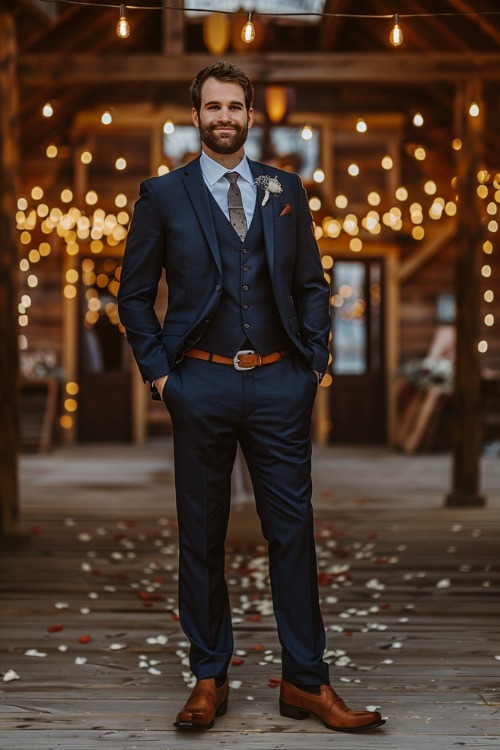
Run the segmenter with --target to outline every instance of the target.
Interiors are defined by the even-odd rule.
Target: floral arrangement
[[[429,357],[420,360],[415,360],[408,362],[400,367],[397,374],[404,377],[417,388],[424,388],[430,385],[442,385],[444,390],[451,391],[453,386],[454,372],[454,364],[452,360],[442,357],[437,358]]]
[[[52,351],[40,350],[32,351],[21,351],[19,355],[20,365],[20,373],[26,378],[32,380],[50,378],[64,380],[64,374],[62,368],[58,365],[56,353]]]
[[[263,190],[264,194],[261,205],[265,206],[269,199],[270,195],[274,195],[276,197],[282,193],[283,189],[276,175],[273,178],[269,175],[261,175],[255,179],[255,185]]]

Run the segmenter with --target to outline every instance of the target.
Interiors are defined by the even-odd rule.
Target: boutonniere
[[[264,195],[262,199],[261,205],[265,206],[269,199],[270,195],[278,196],[284,191],[276,175],[272,177],[268,175],[262,175],[257,177],[254,182],[256,186],[260,188],[264,191]]]

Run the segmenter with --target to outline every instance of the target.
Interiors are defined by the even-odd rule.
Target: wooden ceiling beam
[[[345,21],[343,17],[328,16],[323,18],[318,30],[318,36],[317,49],[321,51],[334,49],[335,47]],[[324,8],[324,13],[345,13],[349,12],[350,6],[350,0],[326,0]]]
[[[48,25],[57,18],[59,11],[57,4],[52,4],[41,2],[41,0],[19,0],[19,4],[23,6],[26,10],[34,15],[41,22]]]
[[[436,49],[441,36],[456,50],[462,52],[468,52],[470,48],[462,37],[451,30],[445,20],[439,19],[436,17],[431,16],[426,18],[427,26],[426,35],[424,40],[427,48]],[[407,0],[407,12],[415,13],[416,15],[428,13],[428,8],[415,0]],[[411,19],[407,19],[407,23],[405,24],[404,35],[407,36],[407,32],[412,28]]]
[[[477,8],[472,7],[470,3],[463,0],[451,0],[451,4],[457,12],[466,13],[470,14],[469,20],[476,24],[479,28],[497,44],[500,44],[500,32],[488,17],[478,14],[474,14]],[[491,8],[496,10],[496,8]]]
[[[398,51],[394,53],[333,54],[297,53],[289,54],[281,53],[228,55],[227,59],[245,70],[255,83],[274,83],[296,85],[385,82],[406,83],[410,86],[435,81],[457,82],[476,77],[486,80],[500,80],[500,53],[434,53],[425,55]],[[202,54],[172,56],[135,54],[126,56],[66,55],[31,54],[22,56],[19,61],[19,80],[25,86],[92,84],[143,83],[147,82],[167,84],[190,82],[207,61],[206,55]]]

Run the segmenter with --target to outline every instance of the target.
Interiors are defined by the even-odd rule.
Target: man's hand
[[[158,378],[154,381],[156,387],[161,398],[163,397],[163,392],[164,388],[169,376],[165,375]]]

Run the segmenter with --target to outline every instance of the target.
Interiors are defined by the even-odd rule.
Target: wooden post
[[[13,14],[6,9],[9,4],[0,0],[0,301],[0,534],[9,531],[18,516],[18,482],[17,459],[19,433],[18,406],[18,358],[17,285],[18,263],[15,223],[18,169],[18,111],[16,35]]]
[[[162,50],[165,55],[174,56],[181,56],[184,51],[184,19],[183,0],[172,0],[168,4],[168,8],[164,8],[162,12]]]
[[[456,267],[456,348],[452,458],[452,486],[450,494],[446,498],[446,505],[452,507],[480,506],[485,504],[485,499],[480,494],[481,429],[480,420],[480,368],[478,346],[479,334],[481,235],[481,215],[477,193],[477,174],[480,168],[484,125],[484,116],[481,104],[481,82],[475,79],[457,91],[456,110],[458,134],[462,141],[462,147],[458,154],[457,172],[459,203],[459,212],[457,238],[459,249]],[[480,113],[478,117],[469,116],[469,107],[472,101],[479,103]]]

